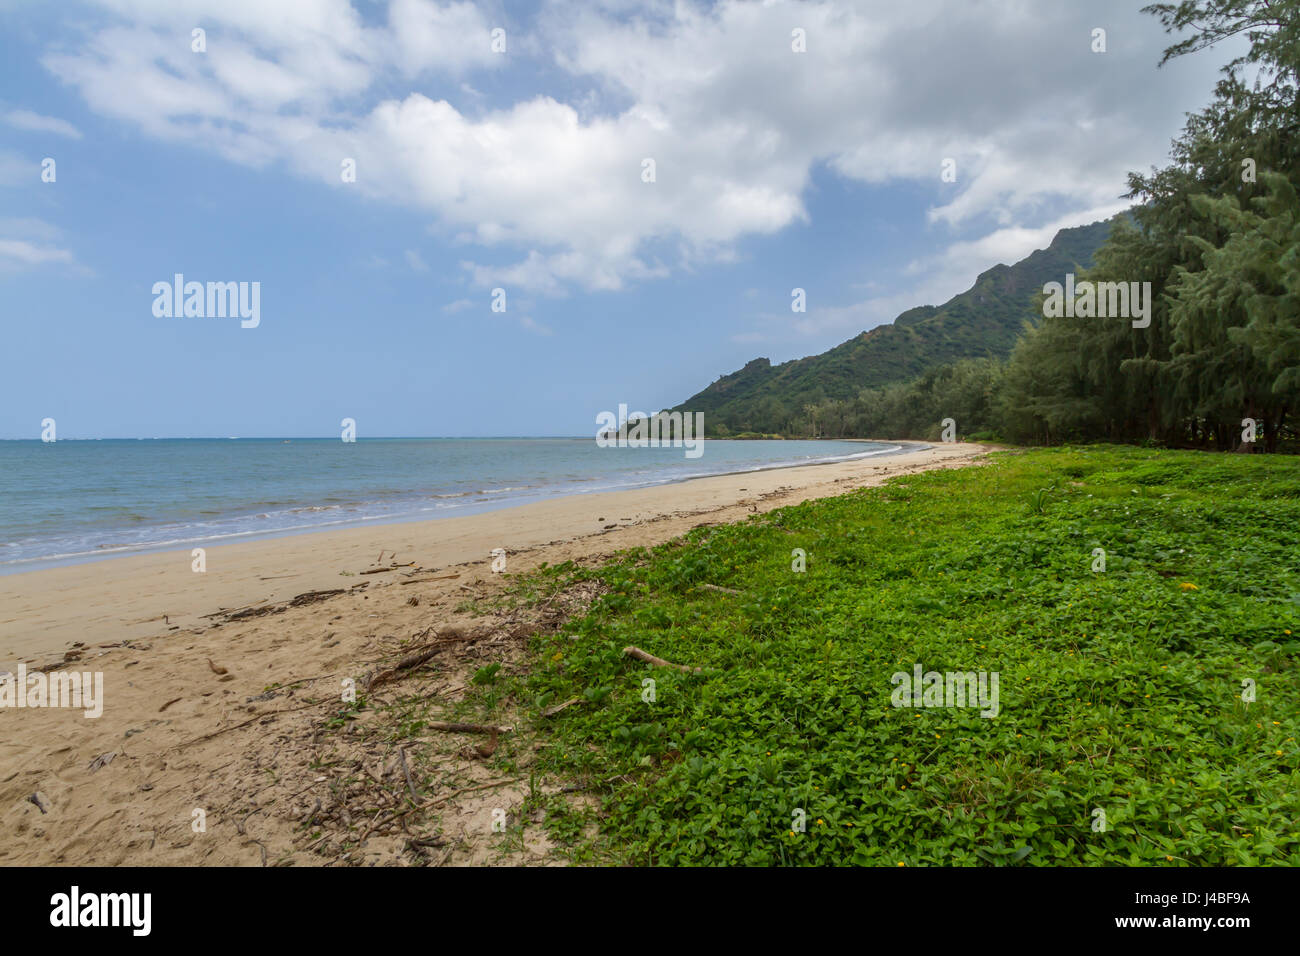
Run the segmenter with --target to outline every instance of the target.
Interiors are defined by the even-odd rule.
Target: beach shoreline
[[[252,542],[301,535],[431,521],[479,514],[588,493],[556,486],[530,496],[491,503],[480,497],[476,503],[483,506],[437,515],[412,512],[343,519],[322,524],[306,524],[262,530],[227,532],[202,537],[184,536],[159,542],[111,547],[100,545],[101,550],[49,555],[0,563],[0,577],[140,555],[165,553],[188,549],[221,547],[230,544]],[[708,477],[725,477],[803,467],[814,467],[859,458],[881,458],[928,448],[928,443],[910,440],[885,441],[851,438],[833,440],[837,442],[885,446],[877,450],[810,461],[784,461],[747,468],[684,475],[611,489],[609,493],[653,487],[665,487]],[[473,497],[472,493],[462,493],[466,497]]]
[[[657,546],[701,525],[732,523],[777,508],[880,484],[893,477],[971,465],[994,446],[938,444],[891,456],[706,478],[647,488],[557,499],[456,518],[291,536],[211,548],[205,574],[192,571],[189,550],[127,557],[0,577],[0,668],[21,662],[36,670],[102,675],[101,717],[68,707],[0,708],[0,824],[10,836],[0,847],[0,865],[321,865],[302,829],[341,770],[321,771],[321,727],[338,712],[340,688],[402,658],[431,634],[464,636],[417,680],[420,698],[452,715],[485,660],[526,668],[528,635],[580,612],[596,593],[569,596],[572,607],[528,610],[502,598],[515,574],[568,561],[592,564],[627,548]],[[488,839],[494,808],[523,805],[528,778],[502,785],[460,737],[391,741],[382,688],[348,727],[330,746],[362,746],[336,767],[363,765],[385,793],[403,785],[400,747],[440,747],[438,776],[446,865],[557,865],[558,858],[545,843],[530,844],[503,858]],[[363,865],[409,865],[410,846],[399,834],[362,838],[352,860]],[[494,574],[492,550],[506,549],[507,574]],[[191,829],[195,807],[206,813],[207,830]]]
[[[488,560],[494,549],[505,548],[508,570],[514,571],[519,557],[540,547],[582,538],[599,539],[603,550],[657,542],[689,528],[670,519],[707,514],[724,507],[764,503],[760,510],[836,493],[848,482],[969,457],[979,445],[914,445],[899,452],[843,461],[730,473],[613,492],[566,496],[466,515],[313,531],[205,547],[205,572],[195,572],[189,546],[0,575],[0,661],[40,663],[78,643],[89,646],[204,626],[203,614],[264,601],[273,603],[309,591],[346,587],[385,554],[385,563],[413,563],[429,570]],[[652,530],[667,519],[669,526]]]

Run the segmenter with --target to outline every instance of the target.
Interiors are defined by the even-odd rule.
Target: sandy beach
[[[593,561],[624,548],[662,543],[700,524],[742,520],[746,515],[872,485],[896,475],[967,465],[990,448],[971,444],[944,444],[886,457],[696,479],[647,489],[562,498],[458,518],[312,533],[208,548],[205,573],[195,573],[189,549],[120,558],[0,577],[0,663],[104,672],[104,712],[97,720],[71,709],[1,709],[0,774],[1,864],[299,865],[322,863],[315,816],[329,812],[329,790],[338,800],[344,825],[353,813],[338,795],[344,766],[378,782],[378,813],[391,789],[417,791],[408,760],[421,762],[419,791],[437,793],[442,822],[437,837],[365,837],[346,862],[412,864],[430,852],[438,863],[554,863],[545,842],[525,842],[505,853],[484,837],[492,809],[523,801],[523,783],[497,782],[453,735],[431,741],[424,757],[383,735],[326,741],[320,730],[342,683],[399,658],[415,636],[455,636],[455,645],[422,672],[420,694],[453,710],[471,671],[489,658],[517,667],[529,628],[559,625],[563,607],[542,618],[464,610],[467,598],[482,603],[516,574],[544,562]],[[492,573],[493,549],[506,550],[506,574]]]

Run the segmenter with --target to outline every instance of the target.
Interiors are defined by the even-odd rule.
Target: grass
[[[659,865],[920,865],[1279,864],[1300,862],[1300,836],[1292,819],[1299,787],[1300,591],[1295,532],[1300,528],[1300,462],[1294,458],[1089,447],[999,454],[986,466],[908,476],[884,486],[771,512],[738,525],[703,528],[660,548],[628,552],[600,568],[550,567],[526,584],[538,594],[597,578],[609,591],[561,632],[534,639],[531,672],[520,679],[494,675],[490,688],[524,699],[544,733],[538,771],[602,793],[595,837],[574,811],[551,808],[556,836],[574,845],[573,859]],[[988,719],[972,707],[893,707],[891,675],[926,670],[998,673],[1000,712]],[[690,674],[634,662],[621,655],[627,644],[706,672]],[[582,701],[547,719],[540,711],[574,696]],[[806,572],[795,571],[794,548],[806,551]]]

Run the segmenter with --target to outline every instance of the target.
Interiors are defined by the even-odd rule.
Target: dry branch
[[[511,732],[512,727],[456,722],[449,722],[435,721],[425,725],[428,729],[448,732],[494,734],[507,733]]]
[[[623,649],[623,655],[640,660],[655,666],[672,668],[689,673],[703,673],[703,668],[695,667],[673,663],[650,654],[634,646],[629,646]]]

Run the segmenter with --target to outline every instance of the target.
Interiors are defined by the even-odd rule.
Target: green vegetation
[[[1189,118],[1165,169],[1129,176],[1132,215],[1116,218],[1100,248],[1083,240],[1100,235],[1092,225],[1050,261],[1051,275],[1030,267],[1038,253],[1002,274],[1019,273],[1025,280],[990,298],[974,295],[998,269],[984,275],[975,288],[944,307],[942,336],[899,356],[881,346],[939,319],[930,309],[918,310],[827,353],[771,369],[760,359],[683,405],[705,412],[711,435],[724,436],[741,420],[743,427],[802,435],[935,438],[942,418],[953,418],[963,433],[989,432],[1020,443],[1107,440],[1237,450],[1243,443],[1243,419],[1255,420],[1259,450],[1274,451],[1295,435],[1294,421],[1300,409],[1300,8],[1300,0],[1186,0],[1147,7],[1170,31],[1192,30],[1192,35],[1166,49],[1164,61],[1205,49],[1233,35],[1248,39],[1248,51],[1227,65],[1209,106]],[[1039,322],[1042,284],[1061,281],[1073,271],[1080,282],[1149,283],[1153,303],[1148,326],[1134,328],[1130,317],[1048,317]],[[1028,328],[1005,362],[1006,348],[1022,327]]]
[[[847,421],[833,425],[817,412],[818,406],[833,409],[852,401],[862,389],[909,381],[924,372],[966,357],[1007,358],[1027,323],[1036,323],[1042,314],[1034,298],[1043,284],[1066,273],[1086,269],[1111,227],[1104,222],[1059,232],[1046,250],[1039,250],[1014,266],[999,265],[980,275],[973,287],[939,307],[926,306],[903,313],[891,324],[872,329],[822,354],[772,366],[766,358],[755,359],[739,371],[723,377],[676,408],[680,411],[704,412],[707,432],[711,437],[742,437],[736,433],[761,432],[803,437],[821,434],[871,436],[857,429],[844,431]],[[889,432],[890,437],[906,437],[900,432]]]
[[[1239,444],[1242,418],[1259,420],[1260,445],[1272,452],[1300,405],[1300,206],[1300,123],[1297,119],[1297,70],[1300,66],[1300,1],[1192,0],[1149,7],[1169,29],[1193,28],[1194,36],[1166,50],[1165,60],[1203,48],[1227,36],[1246,34],[1250,51],[1228,65],[1210,106],[1191,117],[1172,149],[1173,165],[1148,175],[1129,175],[1136,225],[1120,224],[1097,255],[1098,265],[1086,278],[1096,281],[1151,281],[1156,304],[1150,327],[1135,329],[1126,321],[1069,318],[1049,319],[1019,343],[1000,391],[1005,433],[1012,440],[1057,441],[1076,437],[1192,443],[1230,450]],[[1259,83],[1249,86],[1239,71],[1245,66],[1258,71]]]
[[[560,632],[535,637],[533,670],[513,687],[531,706],[547,741],[536,769],[600,794],[600,836],[590,837],[578,808],[556,817],[556,837],[575,844],[575,858],[658,864],[829,864],[916,865],[1279,864],[1300,862],[1294,798],[1300,783],[1300,572],[1293,535],[1300,524],[1300,462],[1281,456],[1223,456],[1109,446],[996,454],[983,466],[903,477],[883,486],[770,512],[738,525],[704,527],[653,551],[637,549],[600,568],[554,567],[526,584],[542,593],[598,580],[604,595]],[[975,708],[891,706],[891,675],[924,670],[997,672],[1000,713],[985,719]],[[702,674],[651,666],[622,655],[628,644]],[[806,550],[806,573],[792,570],[792,551]],[[807,832],[791,832],[798,808],[807,811]],[[1255,681],[1257,700],[1243,701],[1244,680]],[[656,682],[653,704],[644,700],[646,678]],[[1105,571],[1094,570],[1097,548],[1105,549]]]

